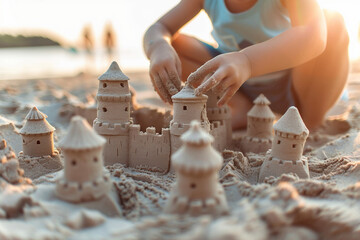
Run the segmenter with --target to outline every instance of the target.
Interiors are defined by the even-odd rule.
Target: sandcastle
[[[301,178],[309,178],[309,171],[307,158],[303,156],[303,152],[305,141],[309,134],[309,131],[306,127],[296,107],[290,107],[284,115],[278,120],[274,126],[275,134],[272,144],[271,152],[264,161],[261,167],[259,177],[259,182],[263,182],[265,178],[271,176],[278,177],[284,173],[295,173]]]
[[[51,155],[50,156],[54,154],[54,146],[53,133],[56,129],[46,121],[47,116],[41,112],[34,106],[29,112],[26,117],[26,122],[19,132],[22,136],[23,140],[23,154],[32,157],[38,157],[42,156]]]
[[[215,114],[215,109],[212,115],[212,121],[209,122],[206,110],[206,104],[208,97],[205,95],[195,96],[193,87],[187,85],[179,92],[172,97],[174,110],[173,115],[173,119],[170,124],[169,128],[163,128],[159,135],[154,127],[146,128],[145,132],[140,131],[141,125],[134,124],[130,116],[130,105],[131,97],[128,83],[129,79],[120,69],[116,62],[112,62],[111,66],[104,74],[99,77],[99,87],[97,97],[98,104],[97,113],[97,117],[94,121],[93,126],[96,132],[106,139],[104,150],[104,161],[105,165],[111,165],[115,163],[120,163],[126,166],[133,167],[150,167],[159,171],[166,172],[170,171],[170,157],[181,145],[180,136],[189,129],[191,120],[197,120],[201,122],[202,127],[212,134],[215,139],[213,145],[217,150],[222,151],[226,146],[226,140],[231,138],[229,127],[229,117],[227,108],[217,112],[220,114]]]
[[[56,194],[62,199],[72,202],[78,202],[96,200],[109,192],[112,185],[109,175],[103,172],[102,150],[105,143],[105,139],[98,135],[90,126],[85,119],[75,115],[72,119],[66,136],[59,142],[59,146],[62,150],[65,157],[65,161],[64,174],[63,178],[58,181],[56,187]]]
[[[19,132],[22,137],[22,141],[23,151],[19,152],[18,156],[20,167],[25,170],[25,176],[34,179],[39,177],[44,174],[58,171],[63,168],[58,150],[54,148],[54,134],[55,128],[46,121],[47,116],[35,107],[32,107],[27,115],[25,119],[26,121],[24,125]]]
[[[273,124],[275,116],[269,106],[270,102],[262,93],[253,101],[254,105],[251,109],[247,114],[247,131],[246,136],[241,137],[237,142],[236,147],[241,151],[245,153],[251,152],[256,153],[264,153],[271,148],[273,135]]]
[[[210,145],[215,139],[202,128],[200,122],[195,120],[191,122],[191,128],[180,137],[183,143],[181,148],[172,155],[172,165],[177,175],[177,180],[170,193],[165,209],[165,213],[184,214],[189,214],[195,216],[203,214],[220,215],[227,212],[228,208],[223,188],[218,181],[218,172],[222,165],[223,160],[221,155]]]

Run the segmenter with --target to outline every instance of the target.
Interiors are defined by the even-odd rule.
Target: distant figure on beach
[[[82,39],[82,46],[85,51],[85,60],[84,73],[93,73],[94,68],[95,64],[94,47],[94,40],[92,32],[91,27],[90,25],[86,25],[83,30]]]
[[[343,92],[349,72],[349,61],[348,50],[349,38],[343,18],[339,13],[321,9],[316,0],[181,0],[175,7],[163,16],[146,31],[143,43],[145,52],[150,62],[150,76],[155,89],[163,100],[171,103],[171,95],[175,94],[173,88],[179,85],[180,80],[185,81],[197,88],[196,94],[204,93],[212,89],[220,94],[218,102],[219,107],[229,102],[232,112],[232,128],[237,129],[247,127],[247,113],[252,106],[251,102],[262,92],[272,103],[272,111],[283,115],[290,106],[297,106],[307,127],[313,129],[320,125],[329,109],[335,104]],[[178,32],[186,24],[198,14],[201,10],[205,11],[211,20],[213,28],[212,35],[218,45],[213,46],[198,39]]]
[[[112,26],[111,23],[109,23],[105,26],[104,37],[104,45],[106,49],[108,55],[110,58],[113,54],[116,46],[116,39],[114,31]]]
[[[94,44],[92,32],[91,27],[88,25],[84,27],[83,32],[83,46],[86,52],[90,54],[92,53],[94,48]]]

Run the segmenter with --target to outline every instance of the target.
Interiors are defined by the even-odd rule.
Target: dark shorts
[[[253,101],[262,93],[268,98],[271,103],[270,108],[275,112],[280,114],[284,114],[288,108],[292,106],[296,106],[295,96],[292,89],[292,82],[290,69],[287,74],[282,77],[277,79],[269,80],[269,82],[252,84],[246,82],[240,87],[239,92],[243,93],[250,101]],[[204,42],[201,42],[206,48],[213,58],[221,54],[225,53],[214,47]]]

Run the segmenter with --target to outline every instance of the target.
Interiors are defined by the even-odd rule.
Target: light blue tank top
[[[280,0],[257,0],[256,4],[246,11],[239,13],[231,13],[227,8],[224,0],[204,0],[204,10],[208,15],[212,23],[213,27],[212,35],[218,44],[218,50],[224,53],[234,51],[238,51],[250,45],[262,42],[272,38],[280,34],[291,27],[291,24],[287,9],[283,7]],[[288,69],[282,71],[276,72],[252,78],[246,81],[247,83],[252,84],[271,81],[275,79],[278,79],[288,73]]]
[[[219,50],[225,52],[236,51],[240,50],[248,44],[244,45],[244,41],[253,44],[259,43],[265,41],[278,35],[292,26],[286,9],[282,5],[280,0],[257,0],[256,4],[246,11],[239,13],[231,13],[227,8],[224,0],[204,0],[204,9],[211,20],[213,27],[212,35],[219,46]]]

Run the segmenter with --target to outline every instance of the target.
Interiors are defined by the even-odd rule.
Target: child
[[[312,129],[320,125],[326,113],[335,103],[343,91],[347,79],[349,66],[348,55],[348,37],[342,17],[337,13],[321,10],[316,0],[182,0],[179,4],[163,16],[146,31],[144,38],[144,50],[150,61],[150,76],[155,89],[163,100],[171,103],[171,96],[181,90],[180,78],[197,87],[196,93],[204,93],[211,89],[222,94],[218,106],[229,102],[233,116],[233,129],[246,127],[246,113],[251,108],[253,100],[262,92],[272,103],[271,108],[282,115],[292,104],[298,107],[307,126]],[[203,8],[214,25],[212,34],[218,44],[217,48],[186,35],[178,33],[178,30],[200,12]]]

